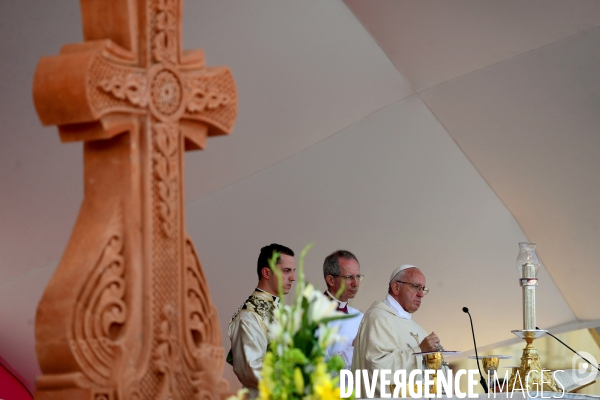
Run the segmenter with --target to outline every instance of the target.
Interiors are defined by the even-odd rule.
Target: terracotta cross
[[[203,149],[207,136],[230,133],[237,113],[237,96],[234,81],[228,68],[206,68],[201,50],[185,52],[180,49],[182,4],[181,0],[81,0],[84,43],[65,45],[59,55],[40,59],[34,78],[34,101],[43,125],[57,125],[62,142],[84,141],[84,200],[68,246],[38,306],[36,321],[36,348],[42,373],[37,382],[36,399],[219,399],[227,394],[228,386],[222,375],[224,355],[218,318],[194,247],[184,228],[183,156],[184,150]]]

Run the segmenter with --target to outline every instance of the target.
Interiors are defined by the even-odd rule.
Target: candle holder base
[[[517,331],[511,331],[517,336],[522,338],[527,342],[526,346],[523,350],[520,366],[512,374],[509,380],[507,391],[522,390],[533,391],[537,392],[546,391],[561,392],[561,389],[552,376],[551,371],[542,369],[538,353],[532,344],[535,339],[545,335],[547,331],[541,330],[521,330]]]

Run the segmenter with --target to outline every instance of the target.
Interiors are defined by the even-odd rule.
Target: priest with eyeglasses
[[[358,292],[359,288],[360,282],[364,276],[360,272],[360,265],[355,255],[347,250],[338,250],[326,257],[323,266],[323,273],[327,288],[324,294],[338,303],[337,311],[349,315],[353,317],[331,321],[329,327],[338,326],[341,339],[326,349],[325,359],[327,359],[335,355],[340,356],[344,362],[344,369],[350,369],[353,355],[353,342],[357,334],[358,328],[364,314],[348,304],[349,300],[354,298]]]
[[[387,296],[381,301],[376,301],[365,313],[356,338],[352,364],[352,370],[367,370],[371,380],[374,370],[391,370],[392,374],[398,370],[405,370],[407,379],[412,369],[422,369],[421,357],[414,357],[414,353],[440,350],[439,337],[434,333],[429,334],[412,319],[412,314],[418,310],[424,297],[428,292],[425,276],[418,268],[412,265],[402,265],[394,270],[390,277]],[[382,397],[379,391],[379,385],[376,385],[375,398]],[[364,380],[361,379],[361,393],[365,394]]]

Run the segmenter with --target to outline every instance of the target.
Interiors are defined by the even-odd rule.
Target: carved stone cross
[[[37,381],[36,399],[88,399],[93,400],[134,399],[219,399],[227,394],[228,386],[221,376],[224,359],[219,322],[195,249],[184,228],[183,151],[204,148],[207,136],[230,133],[237,113],[237,93],[228,68],[206,68],[202,51],[180,51],[182,0],[81,0],[84,43],[64,45],[59,56],[41,58],[34,77],[34,101],[43,125],[57,125],[62,142],[84,141],[84,200],[67,249],[38,306],[36,321],[36,347],[42,374]]]

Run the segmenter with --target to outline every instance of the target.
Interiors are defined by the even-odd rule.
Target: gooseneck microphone
[[[574,353],[580,357],[590,365],[593,367],[597,368],[600,372],[600,368],[589,361],[582,356],[569,346],[561,340],[549,332],[547,330],[546,333],[555,339]],[[539,326],[535,328],[538,330],[540,330]]]
[[[463,312],[468,314],[470,321],[472,331],[474,346],[477,364],[480,376],[480,383],[484,390],[487,395],[488,392],[488,387],[485,378],[484,378],[480,368],[478,355],[477,350],[473,325],[472,318],[467,307],[463,307],[462,310]]]

